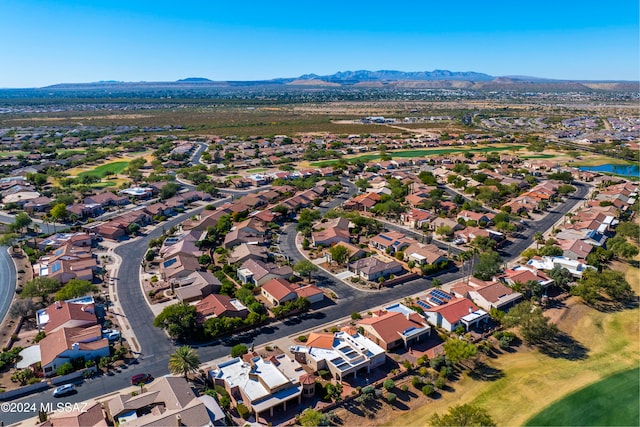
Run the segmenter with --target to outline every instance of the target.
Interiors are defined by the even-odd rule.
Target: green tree
[[[443,225],[438,227],[437,227],[435,231],[438,235],[445,237],[451,237],[453,234],[453,229],[449,226]]]
[[[128,226],[127,230],[129,234],[134,235],[138,233],[141,228],[139,224],[134,222]]]
[[[0,246],[7,246],[11,247],[15,246],[18,241],[20,237],[18,234],[14,233],[8,233],[0,235]]]
[[[32,222],[32,220],[26,212],[20,212],[14,217],[14,221],[9,228],[16,232],[23,232]]]
[[[21,386],[25,386],[29,380],[35,377],[35,373],[30,369],[26,368],[28,369],[20,369],[16,371],[12,374],[10,378],[12,382],[18,382]]]
[[[326,426],[330,425],[328,417],[324,414],[311,408],[308,408],[303,411],[298,420],[301,426],[306,427]]]
[[[589,304],[593,304],[599,299],[603,293],[615,301],[623,302],[631,300],[634,294],[623,273],[615,270],[604,270],[600,272],[593,270],[586,270],[583,274],[577,285],[571,288],[571,294],[579,296]]]
[[[479,254],[479,259],[476,265],[475,264],[474,277],[483,280],[491,280],[495,274],[496,274],[501,270],[501,266],[502,260],[499,254],[492,250],[490,250]]]
[[[539,245],[542,243],[544,243],[544,237],[542,233],[540,232],[535,232],[534,235],[534,240],[536,243],[536,249],[539,249]]]
[[[62,203],[59,203],[52,207],[51,212],[50,210],[49,216],[52,218],[54,222],[59,222],[65,220],[68,214],[67,212],[66,205]]]
[[[538,252],[542,256],[562,256],[564,252],[563,252],[562,248],[556,245],[546,245],[546,244],[540,248]]]
[[[522,251],[521,256],[523,258],[527,261],[538,255],[538,250],[534,248],[529,248]]]
[[[448,413],[443,415],[433,414],[429,421],[429,425],[436,427],[463,427],[467,426],[492,427],[496,425],[495,423],[486,410],[478,406],[468,404],[458,405],[448,408]]]
[[[343,265],[348,261],[349,257],[349,250],[345,246],[339,245],[335,245],[329,249],[332,259],[339,265]]]
[[[20,294],[23,297],[37,297],[46,298],[48,294],[58,291],[62,286],[58,280],[44,276],[40,276],[33,279],[27,282],[24,286]]]
[[[72,279],[59,290],[55,295],[55,299],[59,301],[80,297],[93,293],[98,293],[98,287],[90,282],[86,280],[78,280],[80,279]]]
[[[477,352],[477,346],[470,342],[463,340],[455,338],[451,338],[444,343],[444,349],[446,356],[453,364],[457,364],[462,363],[476,356]]]
[[[305,259],[299,261],[293,266],[293,270],[302,276],[308,276],[309,282],[311,279],[311,277],[314,272],[318,271],[318,267],[310,261]]]
[[[573,277],[569,271],[569,270],[558,265],[555,265],[554,268],[546,273],[549,278],[553,280],[555,285],[559,287],[564,289],[568,287],[569,283],[573,282]]]
[[[183,375],[186,380],[189,373],[197,372],[200,364],[199,356],[196,350],[188,346],[181,346],[176,349],[169,359],[168,367],[170,372],[175,375]]]
[[[418,177],[424,185],[429,185],[433,186],[437,185],[437,181],[435,176],[430,172],[425,171],[421,171],[418,175]]]
[[[238,344],[231,348],[231,357],[239,357],[243,355],[248,353],[248,349],[246,345],[242,344]]]
[[[176,340],[188,340],[195,336],[200,330],[197,320],[197,312],[195,306],[184,303],[179,303],[165,307],[159,315],[154,320],[153,325],[165,329],[172,338]]]
[[[640,225],[632,222],[621,222],[616,228],[616,236],[628,237],[632,239],[636,242],[640,241]]]
[[[165,184],[162,188],[160,192],[160,199],[163,200],[173,197],[178,192],[179,188],[180,188],[178,184],[173,182],[172,182]]]
[[[233,222],[232,218],[230,214],[225,214],[220,217],[216,225],[216,230],[220,236],[223,236],[229,233],[229,232],[233,226]]]
[[[496,248],[497,242],[494,240],[486,236],[476,236],[472,242],[471,243],[472,245],[476,247],[480,250],[482,251],[493,250]]]
[[[211,256],[207,254],[202,254],[198,259],[199,264],[202,265],[209,265],[212,261]]]
[[[364,192],[371,186],[369,181],[363,178],[359,179],[355,182],[356,187],[362,192]]]
[[[531,301],[525,301],[516,305],[507,312],[503,318],[502,323],[506,328],[515,327],[519,327],[523,339],[530,344],[537,344],[545,342],[554,338],[559,333],[556,325],[549,323],[549,319],[543,315],[542,311],[539,307],[534,305]]]

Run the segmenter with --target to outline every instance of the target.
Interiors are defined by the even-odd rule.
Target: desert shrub
[[[375,387],[373,386],[367,386],[361,389],[363,395],[364,394],[373,394],[375,390]]]
[[[439,376],[436,380],[434,384],[436,388],[441,389],[443,389],[446,385],[446,378],[442,376]]]
[[[59,366],[56,370],[56,374],[61,376],[66,375],[74,371],[73,365],[69,362],[67,362]]]
[[[435,391],[433,385],[429,384],[425,384],[422,388],[421,390],[424,395],[427,396],[431,396]]]
[[[417,389],[422,389],[422,387],[424,384],[422,378],[417,376],[414,376],[411,382],[413,386]]]
[[[387,402],[392,403],[396,401],[397,397],[397,395],[393,393],[388,393],[386,396]]]
[[[236,406],[236,409],[239,415],[244,419],[248,419],[250,412],[248,408],[242,403],[241,403]]]
[[[388,391],[392,390],[395,386],[395,382],[392,379],[388,379],[383,382],[383,387]]]

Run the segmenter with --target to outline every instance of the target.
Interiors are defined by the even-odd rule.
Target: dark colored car
[[[131,385],[135,385],[144,384],[153,381],[153,378],[151,374],[138,374],[131,377]]]

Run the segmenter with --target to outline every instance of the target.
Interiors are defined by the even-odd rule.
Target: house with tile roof
[[[211,294],[194,305],[199,316],[203,321],[210,317],[233,317],[246,318],[249,312],[247,307],[238,300],[222,294]]]
[[[251,283],[256,286],[261,286],[273,278],[277,278],[288,279],[293,273],[292,267],[284,266],[280,267],[273,263],[267,263],[257,260],[250,259],[245,261],[237,271],[238,279],[243,283]]]
[[[249,408],[257,418],[262,415],[273,416],[275,408],[282,408],[286,411],[288,405],[301,404],[302,398],[303,386],[300,379],[307,373],[299,363],[283,354],[267,359],[259,357],[254,357],[247,361],[240,358],[236,358],[217,364],[216,368],[209,372],[209,377],[215,385],[224,387],[235,404],[241,402]]]
[[[454,285],[451,289],[451,293],[455,296],[461,298],[468,298],[475,302],[480,307],[488,312],[493,308],[506,311],[522,299],[522,294],[506,286],[499,281],[490,281],[492,282],[483,281],[471,276],[467,282],[460,282]]]
[[[400,214],[400,219],[405,226],[421,229],[429,224],[433,218],[433,214],[427,210],[415,208],[412,208],[407,211]]]
[[[62,327],[53,331],[48,333],[38,344],[40,349],[41,357],[41,365],[45,376],[50,376],[54,374],[57,368],[75,359],[82,358],[86,360],[94,360],[99,357],[104,357],[110,355],[109,343],[107,338],[102,338],[101,325],[93,325],[95,326],[71,328]]]
[[[212,273],[204,271],[195,271],[184,277],[173,279],[172,283],[174,287],[175,293],[179,301],[184,302],[189,302],[198,301],[213,293],[217,293],[221,288],[221,283]]]
[[[224,425],[224,415],[213,399],[206,399],[207,396],[198,396],[197,392],[190,386],[184,378],[166,376],[157,379],[145,387],[146,391],[135,396],[131,393],[120,394],[106,402],[106,408],[109,420],[115,424],[138,427],[167,426],[201,426]]]
[[[486,324],[489,318],[488,313],[480,308],[471,300],[464,298],[457,298],[451,294],[438,289],[431,289],[425,296],[420,298],[417,303],[424,311],[424,315],[431,325],[442,328],[450,332],[455,331],[460,325],[468,331],[471,327],[478,326],[483,320]]]
[[[384,257],[375,256],[360,259],[352,263],[348,264],[348,270],[366,280],[375,281],[382,277],[388,277],[392,274],[397,274],[403,272],[404,270],[401,264],[392,259]]]
[[[243,243],[233,248],[227,259],[229,264],[242,263],[250,259],[264,261],[268,260],[268,252],[266,247],[262,246],[254,245],[246,243]]]
[[[368,338],[354,330],[350,331],[343,330],[334,334],[311,332],[305,345],[291,346],[290,351],[298,362],[308,365],[315,371],[328,370],[336,380],[341,381],[351,374],[355,379],[359,375],[365,375],[386,361],[386,354],[385,350]]]
[[[85,407],[84,405],[80,405],[81,409],[76,409],[65,411],[55,412],[49,416],[47,420],[37,425],[37,427],[108,427],[108,424],[100,402],[94,402],[89,404]]]
[[[261,285],[261,294],[269,301],[272,306],[279,306],[289,301],[293,301],[298,298],[297,294],[293,290],[291,284],[288,280],[281,278],[274,278]]]
[[[405,236],[405,234],[397,231],[385,231],[373,237],[369,242],[369,246],[383,252],[394,254],[399,251],[401,251],[408,246],[416,242],[414,239]]]
[[[541,288],[546,288],[553,284],[553,280],[548,277],[544,272],[524,266],[514,266],[513,268],[505,269],[503,274],[499,276],[500,280],[506,282],[509,286],[513,286],[517,283],[524,284],[530,281],[534,281],[540,284]]]
[[[82,246],[76,246],[67,241],[67,244],[61,246],[54,251],[52,255],[42,257],[33,266],[34,276],[39,277],[48,277],[57,280],[63,285],[73,279],[93,281],[94,273],[98,271],[97,259],[92,255],[90,247]]]
[[[401,304],[394,304],[384,308],[382,312],[375,312],[372,317],[359,320],[356,325],[363,328],[365,336],[370,339],[382,348],[386,350],[390,350],[398,347],[402,347],[406,348],[417,343],[430,336],[431,328],[423,317],[416,312]]]
[[[44,330],[47,335],[62,328],[73,328],[93,326],[98,323],[95,306],[92,298],[84,297],[66,301],[58,301],[43,309],[37,311],[36,318],[38,329]]]
[[[433,244],[426,244],[415,242],[403,249],[404,255],[404,260],[407,262],[412,261],[419,265],[431,265],[449,261],[448,260],[447,253]]]

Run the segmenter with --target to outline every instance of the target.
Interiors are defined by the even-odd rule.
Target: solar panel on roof
[[[447,293],[437,289],[436,289],[431,292],[432,296],[442,299],[447,300],[447,301],[451,299],[451,295],[447,294]]]
[[[56,273],[57,272],[61,269],[61,265],[60,262],[55,262],[57,263],[52,264],[51,269],[52,273]]]
[[[439,305],[443,305],[444,303],[443,301],[436,297],[432,296],[431,299],[434,302]]]
[[[431,307],[430,305],[425,302],[421,300],[418,300],[417,303],[420,306],[426,309],[430,309]]]

